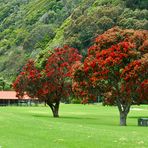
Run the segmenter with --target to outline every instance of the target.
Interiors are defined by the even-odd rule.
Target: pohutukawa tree
[[[17,93],[17,97],[22,97],[26,94],[33,98],[37,98],[44,101],[48,104],[52,111],[54,117],[59,117],[59,106],[61,99],[66,99],[70,94],[72,89],[71,88],[70,72],[69,72],[72,66],[76,61],[80,61],[81,57],[78,52],[77,49],[69,47],[70,46],[65,46],[62,48],[57,48],[52,52],[50,52],[50,55],[47,60],[46,63],[45,67],[43,67],[43,70],[38,70],[35,65],[35,61],[29,60],[27,64],[24,66],[23,70],[20,74],[16,79],[13,85],[13,87]]]
[[[117,105],[120,113],[120,125],[124,126],[126,123],[127,114],[128,114],[130,110],[130,106],[133,104],[139,104],[148,102],[148,31],[132,30],[123,30],[116,27],[111,29],[110,29],[103,34],[97,37],[93,46],[88,49],[88,54],[83,64],[79,63],[73,66],[72,74],[73,82],[73,89],[76,94],[81,96],[84,98],[84,102],[87,102],[92,96],[96,97],[100,95],[104,95],[104,104],[113,105]]]

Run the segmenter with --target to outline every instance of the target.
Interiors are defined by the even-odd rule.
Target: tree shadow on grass
[[[106,126],[118,126],[118,122],[115,121],[113,122],[104,121],[102,115],[101,117],[97,116],[99,117],[90,117],[92,118],[88,117],[79,117],[65,116],[60,117],[66,121],[71,121],[73,124],[73,122],[77,122],[78,120],[78,123],[82,124],[97,125],[103,126],[101,125]],[[79,122],[81,119],[81,123]]]
[[[53,116],[49,115],[37,114],[32,114],[33,117],[44,118],[53,118]]]
[[[91,117],[93,118],[87,117],[81,117],[69,116],[61,116],[61,118],[66,119],[71,119],[69,120],[74,119],[78,119],[83,120],[81,119],[94,120],[99,120],[99,118],[97,118]]]
[[[148,118],[148,116],[129,116],[128,118],[136,119],[141,118]]]
[[[98,120],[99,120],[99,118],[95,118],[91,117],[93,118],[82,117],[68,116],[61,116],[63,115],[59,116],[59,118],[55,118],[56,119],[71,119],[69,120],[74,119],[79,120],[77,119],[81,120],[84,119],[91,120],[95,120],[93,119]],[[46,114],[48,115],[44,114],[32,114],[33,117],[44,118],[54,118],[53,116],[49,114],[50,115]]]
[[[114,122],[113,123],[111,122],[107,122],[105,123],[102,118],[103,117],[90,117],[92,118],[88,117],[84,117],[76,116],[78,117],[74,116],[62,116],[62,115],[58,118],[54,118],[53,116],[49,114],[50,115],[46,114],[48,115],[44,114],[34,114],[31,116],[38,118],[51,119],[55,120],[53,119],[59,120],[59,122],[75,123],[82,124],[96,125],[111,126],[118,126],[118,123]]]

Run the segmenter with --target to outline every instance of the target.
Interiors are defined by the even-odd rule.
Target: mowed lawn
[[[137,126],[137,117],[148,117],[148,105],[140,106],[133,106],[128,116],[127,122],[128,126],[124,127],[119,127],[119,120],[118,111],[116,107],[105,107],[101,105],[83,105],[61,104],[60,109],[60,118],[53,118],[50,109],[47,107],[0,107],[0,148],[148,148],[148,127],[141,127]]]

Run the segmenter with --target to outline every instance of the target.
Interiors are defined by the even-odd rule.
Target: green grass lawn
[[[142,106],[134,106],[130,112],[128,116],[127,122],[128,126],[124,127],[119,127],[119,120],[118,111],[116,107],[104,107],[100,105],[76,105],[62,104],[60,107],[60,118],[53,118],[50,109],[47,107],[0,107],[0,148],[148,148],[148,127],[141,127],[137,126],[137,117],[148,117],[148,105]]]

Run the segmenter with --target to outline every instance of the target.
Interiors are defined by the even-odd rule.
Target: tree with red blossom
[[[73,64],[76,62],[81,60],[81,57],[77,50],[77,49],[69,47],[70,46],[65,46],[62,48],[57,48],[53,50],[55,51],[50,51],[49,56],[44,67],[40,71],[36,69],[35,62],[31,60],[24,66],[23,70],[17,78],[13,84],[13,87],[17,93],[17,97],[22,97],[26,94],[30,96],[30,97],[37,98],[44,101],[48,104],[52,111],[54,117],[59,117],[59,108],[60,102],[62,99],[66,99],[70,94],[72,89],[71,88],[70,70]]]
[[[120,113],[120,125],[122,126],[126,125],[127,116],[130,110],[130,106],[133,104],[139,104],[144,102],[148,102],[148,62],[147,58],[148,48],[147,44],[148,38],[148,31],[136,30],[138,31],[132,30],[128,30],[130,29],[123,30],[117,27],[110,29],[103,34],[98,36],[95,40],[95,43],[88,50],[88,54],[83,63],[78,64],[73,66],[73,67],[77,66],[77,68],[74,68],[72,72],[73,84],[73,89],[76,94],[83,97],[83,98],[88,100],[92,95],[96,97],[100,95],[104,96],[104,104],[113,105],[117,105]]]

